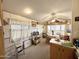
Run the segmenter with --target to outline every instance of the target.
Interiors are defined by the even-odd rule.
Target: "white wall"
[[[72,38],[78,37],[79,39],[79,21],[75,22],[75,17],[77,17],[78,16],[79,18],[79,0],[72,0],[72,19],[73,17],[72,22]]]

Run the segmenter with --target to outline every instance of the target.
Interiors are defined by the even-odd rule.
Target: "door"
[[[1,19],[3,19],[2,12],[2,0],[0,0],[0,59],[4,59],[4,45],[3,41],[4,43],[3,34],[3,28],[2,24],[3,20]]]

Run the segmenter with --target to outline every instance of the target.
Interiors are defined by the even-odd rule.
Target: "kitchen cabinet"
[[[76,54],[75,55],[76,50],[74,48],[64,47],[64,46],[52,43],[51,45],[50,43],[50,59],[77,59]]]

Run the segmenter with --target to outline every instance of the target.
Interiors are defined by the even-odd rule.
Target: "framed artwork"
[[[75,17],[75,21],[79,21],[79,16],[77,17]]]

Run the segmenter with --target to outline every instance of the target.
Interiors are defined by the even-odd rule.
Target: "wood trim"
[[[4,57],[4,42],[3,29],[3,20],[2,7],[2,2],[4,1],[0,0],[0,59],[4,59],[5,55]]]

